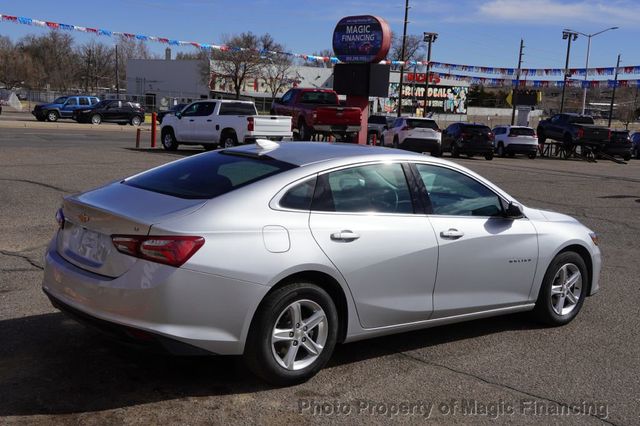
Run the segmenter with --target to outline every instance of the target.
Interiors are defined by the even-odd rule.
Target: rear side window
[[[215,152],[196,156],[168,164],[124,181],[123,184],[150,191],[187,199],[211,199],[234,190],[293,168],[297,166],[264,156],[254,157],[221,152]]]
[[[580,124],[594,124],[594,121],[592,117],[584,116],[570,116],[568,121],[569,123]]]
[[[310,210],[316,183],[316,177],[314,177],[296,185],[292,188],[288,190],[286,194],[282,197],[279,203],[280,207],[298,210]]]
[[[235,102],[231,103],[221,103],[219,113],[219,115],[257,115],[257,111],[254,104],[248,103]]]
[[[429,129],[438,130],[439,128],[437,124],[434,120],[407,119],[406,121],[407,125],[408,126],[414,128],[422,128]]]
[[[303,103],[313,104],[330,105],[338,105],[339,103],[337,95],[333,93],[329,92],[317,92],[309,91],[303,93],[300,102]]]
[[[80,98],[79,99],[79,104],[82,105],[88,106],[89,104],[89,99],[87,98],[82,97]]]
[[[402,166],[397,164],[378,164],[355,167],[324,174],[319,177],[311,210],[335,212],[369,212],[410,214],[414,212],[411,196]]]

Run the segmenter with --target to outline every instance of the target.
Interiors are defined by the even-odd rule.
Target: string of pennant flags
[[[564,80],[532,80],[527,77],[539,77],[564,78],[565,72],[572,77],[577,76],[582,76],[583,80],[567,79],[567,87],[635,87],[640,86],[640,79],[596,80],[584,80],[584,76],[614,76],[616,67],[582,68],[571,68],[567,70],[560,68],[526,68],[520,69],[520,79],[514,79],[518,74],[518,68],[507,68],[454,64],[431,61],[430,66],[440,78],[490,86],[561,87],[565,84]],[[156,42],[171,46],[190,46],[204,50],[235,51],[246,51],[250,49],[231,46],[180,40],[162,37],[131,33],[113,31],[105,29],[80,26],[17,16],[0,14],[0,22],[9,22],[17,24],[70,31],[75,31],[107,37],[117,37],[145,42]],[[310,62],[335,64],[340,62],[337,57],[323,56],[264,50],[255,50],[262,55],[284,55]],[[426,61],[409,61],[385,60],[381,64],[413,66],[425,66],[430,63]],[[640,74],[640,65],[634,66],[623,66],[618,68],[618,74]],[[500,76],[504,78],[492,78],[471,76],[457,73],[457,72]]]

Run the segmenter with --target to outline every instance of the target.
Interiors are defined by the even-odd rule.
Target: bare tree
[[[224,78],[230,80],[236,99],[240,99],[240,93],[247,79],[256,78],[260,77],[260,70],[264,63],[264,59],[268,56],[267,50],[276,50],[280,47],[274,42],[272,37],[268,33],[262,36],[258,36],[250,32],[232,36],[225,35],[222,39],[224,45],[229,46],[227,50],[213,51],[212,55],[215,62],[215,69],[211,71],[221,75]]]
[[[42,77],[42,69],[35,64],[30,55],[26,54],[18,47],[13,44],[9,38],[0,36],[0,82],[5,88],[10,89],[21,87],[36,87]]]
[[[424,48],[422,38],[417,35],[407,35],[406,40],[404,61],[422,60],[424,54]],[[394,33],[392,33],[392,39],[391,48],[389,54],[389,59],[392,60],[398,61],[402,60],[402,36],[398,36]]]
[[[77,48],[78,67],[77,68],[77,80],[81,85],[85,91],[94,91],[100,87],[110,86],[113,80],[115,69],[114,49],[104,44],[91,41]]]
[[[153,59],[154,55],[150,52],[146,43],[140,40],[131,39],[122,36],[117,42],[118,48],[118,72],[120,80],[126,82],[126,67],[128,59]]]
[[[24,54],[30,56],[35,66],[45,71],[41,81],[40,87],[48,85],[53,88],[66,90],[73,85],[73,72],[77,63],[77,56],[73,48],[73,39],[70,35],[59,30],[51,30],[48,34],[40,36],[29,35],[20,40],[17,46]]]
[[[265,82],[268,88],[272,98],[276,98],[280,92],[282,92],[289,85],[290,81],[289,75],[292,67],[292,61],[290,56],[286,55],[272,55],[267,58],[267,63],[262,69],[261,75]]]

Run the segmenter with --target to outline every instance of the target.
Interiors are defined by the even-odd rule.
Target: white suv
[[[427,152],[434,156],[440,156],[442,151],[441,148],[441,140],[442,134],[435,120],[427,118],[401,117],[396,119],[391,127],[383,132],[381,138],[381,145],[387,146],[420,153]]]
[[[535,131],[533,128],[522,126],[512,126],[507,125],[503,126],[498,126],[493,129],[495,140],[496,153],[500,158],[508,154],[511,158],[517,154],[525,154],[531,159],[536,158],[538,149],[538,139]]]

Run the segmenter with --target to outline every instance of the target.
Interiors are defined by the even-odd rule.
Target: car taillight
[[[248,122],[247,127],[247,131],[254,131],[254,118],[252,117],[248,117],[247,120]]]
[[[469,133],[467,133],[463,132],[462,134],[461,132],[461,137],[464,139],[471,138],[472,135]]]
[[[580,128],[577,131],[577,138],[580,139],[584,137],[584,129]]]
[[[493,141],[494,139],[494,134],[491,132],[489,132],[488,135],[488,139],[489,141]]]
[[[172,266],[178,267],[182,265],[194,254],[201,248],[205,241],[203,237],[193,236],[142,236],[120,235],[112,235],[112,241],[116,249],[121,253],[147,260]]]

